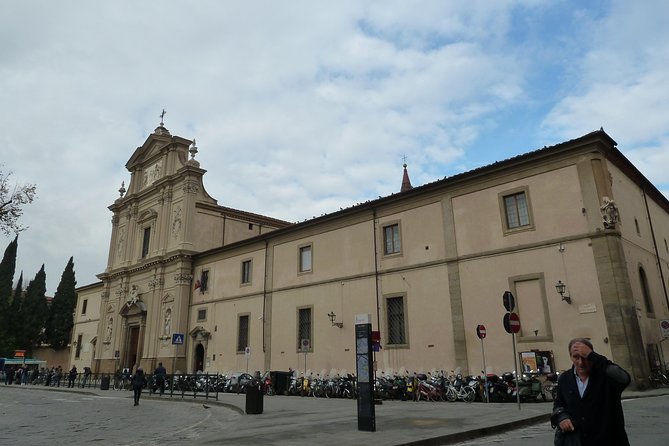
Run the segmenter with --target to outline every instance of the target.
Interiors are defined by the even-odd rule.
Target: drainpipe
[[[660,276],[665,299],[666,304],[669,309],[669,297],[663,274],[659,253],[653,227],[651,216],[649,209],[647,198],[645,191],[642,188],[643,199],[644,197],[644,203],[648,219],[654,248],[656,259],[656,261]]]
[[[376,293],[376,306],[377,326],[377,330],[380,330],[380,303],[379,288],[380,284],[379,279],[378,258],[377,239],[376,216],[376,210],[372,207],[373,219],[373,229],[374,251],[374,257]]]
[[[263,299],[262,322],[262,333],[263,353],[265,353],[265,325],[266,321],[265,320],[266,302],[267,280],[268,258],[268,240],[265,240],[265,259],[264,270],[263,293]]]

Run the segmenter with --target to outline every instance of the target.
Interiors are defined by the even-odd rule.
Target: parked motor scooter
[[[546,396],[542,389],[542,382],[538,378],[536,374],[528,373],[524,373],[521,379],[518,380],[518,390],[521,402],[538,402],[540,397],[543,401],[547,401]]]

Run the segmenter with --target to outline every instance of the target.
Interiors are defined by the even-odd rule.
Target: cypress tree
[[[44,264],[27,287],[21,310],[24,322],[24,326],[16,333],[17,343],[19,348],[27,350],[27,356],[32,356],[33,349],[39,346],[43,340],[44,330],[49,311],[46,299],[46,275],[44,269]]]
[[[66,347],[70,341],[72,326],[73,328],[73,314],[76,304],[76,295],[75,290],[76,284],[73,259],[71,256],[62,274],[61,279],[51,305],[45,332],[45,342],[55,349],[61,349]]]
[[[10,352],[17,349],[16,341],[16,337],[15,335],[24,325],[21,318],[21,307],[23,299],[23,273],[21,273],[15,288],[9,311],[10,319],[7,325],[8,331],[8,344],[10,347]]]
[[[9,325],[12,318],[10,311],[12,296],[13,277],[15,272],[18,241],[18,234],[13,241],[9,243],[4,253],[3,259],[0,263],[0,357],[6,357],[13,356],[14,347],[10,339],[12,333],[9,329]]]

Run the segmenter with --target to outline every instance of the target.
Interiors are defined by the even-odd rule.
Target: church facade
[[[171,135],[162,123],[125,164],[131,176],[127,191],[122,186],[119,198],[111,205],[112,229],[107,269],[98,275],[100,282],[79,288],[71,363],[102,373],[139,365],[150,371],[161,361],[171,373],[289,370],[318,373],[355,370],[354,318],[360,314],[371,314],[372,328],[380,333],[381,349],[374,357],[377,370],[397,373],[461,369],[464,374],[483,371],[483,353],[489,370],[498,373],[514,369],[513,338],[525,367],[542,371],[567,369],[571,364],[567,350],[568,339],[578,336],[591,338],[596,349],[629,370],[638,386],[643,386],[651,366],[668,361],[661,322],[669,318],[669,202],[622,154],[603,130],[412,189],[406,171],[400,192],[296,224],[221,206],[205,190],[194,141]],[[521,330],[513,337],[504,330],[502,294],[512,292]],[[476,335],[479,324],[487,328],[484,340]]]

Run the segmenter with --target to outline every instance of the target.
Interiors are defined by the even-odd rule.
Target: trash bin
[[[259,387],[255,385],[247,386],[246,401],[246,414],[262,414],[263,410],[263,394]]]
[[[102,376],[100,386],[100,390],[109,390],[110,384],[110,377],[108,376]]]

